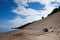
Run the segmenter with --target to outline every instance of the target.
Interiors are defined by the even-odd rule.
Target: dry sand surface
[[[48,32],[46,33],[34,30],[22,30],[18,32],[18,31],[12,33],[8,33],[2,34],[0,36],[0,40],[60,40],[60,33],[56,32]],[[17,33],[16,34],[16,32],[17,32]]]
[[[58,12],[46,18],[39,21],[33,23],[29,25],[22,29],[17,30],[5,33],[0,34],[0,40],[60,40],[60,12]],[[43,30],[44,28],[48,28],[48,29],[48,31],[48,32],[44,32]],[[55,32],[50,32],[49,30],[51,30],[49,28],[52,27],[53,27],[53,31]]]

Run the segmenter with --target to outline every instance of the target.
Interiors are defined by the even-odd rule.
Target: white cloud
[[[35,20],[36,21],[39,19],[40,21],[41,18],[41,16],[36,16],[35,18],[35,15],[30,15],[32,16],[29,16],[25,19],[21,19],[19,16],[15,17],[15,19],[8,21],[10,23],[12,23],[10,24],[14,27],[17,27],[23,25],[27,23],[30,23]],[[32,21],[32,19],[33,19],[33,20]],[[14,25],[12,25],[12,24],[13,24]],[[40,18],[39,18],[39,17],[40,17]]]
[[[35,10],[30,8],[28,9],[27,9],[23,6],[18,7],[16,10],[13,10],[14,13],[18,14],[27,15],[25,16],[31,15],[42,14],[40,13],[39,12]]]
[[[57,0],[57,2],[60,2],[60,0]]]
[[[20,18],[19,16],[15,17],[15,19],[8,21],[10,23],[14,24],[12,25],[13,27],[18,27],[19,25],[22,25],[23,24],[23,19]],[[17,25],[18,25],[18,26]]]
[[[16,14],[20,15],[20,14],[28,16],[24,19],[20,18],[19,16],[15,17],[16,18],[7,22],[14,24],[12,25],[16,26],[20,26],[27,23],[34,21],[40,20],[42,17],[43,15],[43,17],[47,17],[47,15],[51,13],[53,10],[53,9],[58,8],[55,6],[58,6],[50,3],[53,2],[59,2],[60,4],[60,1],[59,0],[55,1],[57,0],[14,0],[14,2],[19,6],[17,8],[12,10],[12,12],[16,13]],[[28,6],[30,5],[26,4],[30,2],[38,2],[46,6],[43,8],[46,10],[36,10],[29,8],[27,9],[23,6]],[[60,5],[59,4],[59,6],[60,6]]]

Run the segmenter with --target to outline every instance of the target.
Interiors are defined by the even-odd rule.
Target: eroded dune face
[[[0,35],[0,40],[60,40],[60,12],[58,12],[46,18],[39,21],[38,21],[26,26],[25,28],[17,30],[14,31],[1,34]],[[44,32],[43,29],[46,28],[48,29],[48,32]],[[53,29],[53,32],[50,31],[50,27],[54,28]]]

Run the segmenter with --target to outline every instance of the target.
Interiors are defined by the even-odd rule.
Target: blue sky
[[[11,0],[3,1],[5,0],[0,0],[0,20],[5,20],[3,19],[8,20],[12,19],[17,15],[15,13],[11,12],[13,7],[14,7],[14,8],[18,6]]]
[[[45,10],[43,9],[45,5],[43,5],[38,2],[31,2],[26,4],[30,5],[25,7],[27,8],[31,8],[35,10]]]
[[[60,1],[58,0],[50,0],[52,1],[48,0],[43,1],[45,0],[0,0],[0,27],[3,31],[4,28],[10,29],[9,28],[22,26],[23,25],[27,23],[30,23],[31,22],[40,20],[42,16],[44,17],[48,17],[46,16],[51,13],[53,10],[54,9],[59,7],[60,5]],[[47,2],[46,3],[46,1],[47,1]],[[50,8],[50,9],[49,10],[49,8]]]

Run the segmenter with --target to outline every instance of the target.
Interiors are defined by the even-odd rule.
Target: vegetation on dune
[[[60,11],[60,7],[55,9],[48,15],[49,16]]]

